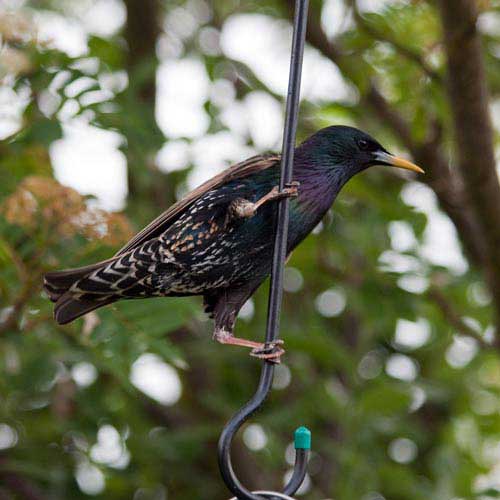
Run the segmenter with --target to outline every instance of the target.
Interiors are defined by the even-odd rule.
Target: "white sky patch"
[[[353,28],[355,24],[352,14],[352,10],[343,2],[339,2],[338,0],[326,0],[323,5],[323,9],[321,15],[321,24],[325,32],[329,38],[340,34]]]
[[[203,107],[209,96],[210,84],[205,68],[201,60],[193,58],[178,60],[171,59],[161,63],[157,73],[157,89],[156,118],[159,126],[165,135],[173,138],[188,137],[192,138],[204,135],[208,130],[210,119]]]
[[[98,375],[97,370],[94,365],[88,362],[83,361],[75,364],[71,369],[71,373],[72,377],[78,386],[85,388],[91,385],[96,379]]]
[[[127,178],[126,159],[123,153],[118,149],[123,139],[119,134],[94,127],[81,120],[72,120],[63,126],[63,138],[52,143],[49,149],[55,175],[58,181],[77,190],[82,193],[96,196],[98,207],[109,210],[121,210],[124,206],[127,193]]]
[[[410,350],[419,348],[426,344],[429,339],[431,334],[431,330],[429,322],[423,318],[419,318],[416,322],[403,319],[397,319],[394,341],[397,346],[401,348]]]
[[[483,282],[475,282],[469,286],[468,293],[467,291],[469,300],[471,300],[476,304],[483,307],[488,306],[491,302],[491,295],[489,291]]]
[[[72,57],[78,57],[86,54],[88,50],[87,43],[87,34],[81,23],[76,20],[48,11],[38,10],[34,12],[34,21],[37,28],[37,37],[39,41],[44,43],[65,53]]]
[[[89,495],[99,495],[105,488],[105,477],[99,468],[86,461],[83,461],[77,466],[75,474],[77,483],[81,491]]]
[[[425,276],[414,274],[405,274],[398,279],[397,283],[400,288],[411,293],[418,294],[425,292],[428,288],[429,284],[429,280]]]
[[[222,109],[219,117],[222,123],[234,133],[236,133],[242,136],[249,134],[249,125],[247,119],[247,111],[243,102],[234,101]]]
[[[283,112],[281,103],[267,93],[260,91],[255,91],[247,95],[244,100],[247,120],[251,137],[257,149],[262,150],[279,150],[284,122]]]
[[[445,356],[446,360],[450,366],[457,369],[465,367],[475,356],[479,349],[478,342],[474,339],[470,337],[459,335],[454,335],[453,342],[447,350]]]
[[[224,24],[221,35],[221,46],[225,54],[229,57],[247,64],[264,83],[273,91],[285,96],[287,92],[291,37],[291,27],[289,23],[282,20],[277,20],[261,14],[241,14],[231,16]],[[352,100],[356,95],[343,78],[338,69],[333,63],[322,56],[314,49],[306,47],[304,58],[304,65],[302,83],[302,97],[313,101],[318,100]],[[254,35],[259,32],[259,36]]]
[[[412,387],[411,391],[412,395],[412,400],[409,409],[410,413],[411,412],[417,411],[425,402],[427,398],[427,396],[425,390],[420,387],[416,386]]]
[[[253,299],[249,298],[243,305],[238,314],[238,318],[240,318],[244,320],[245,321],[249,321],[253,318],[255,311],[255,307]]]
[[[363,357],[359,363],[357,370],[359,375],[363,378],[367,380],[373,379],[380,375],[382,371],[382,357],[380,352],[374,350],[367,353]]]
[[[284,270],[283,283],[283,287],[286,292],[293,293],[298,292],[302,288],[304,283],[304,279],[302,273],[297,269],[293,267],[286,267]]]
[[[64,88],[64,93],[67,97],[72,98],[76,97],[80,94],[94,86],[97,85],[97,80],[94,79],[87,76],[83,76],[74,80]]]
[[[57,113],[57,117],[59,121],[63,123],[68,122],[75,118],[80,109],[80,106],[77,100],[73,99],[67,99]]]
[[[500,490],[500,459],[491,469],[488,474],[481,474],[477,476],[474,482],[474,490],[477,492],[482,492],[491,489]]]
[[[181,382],[176,370],[171,366],[163,361],[158,355],[147,353],[140,356],[132,365],[130,377],[131,383],[148,396],[165,405],[172,405],[176,403],[180,397],[182,392]]]
[[[363,13],[374,12],[380,12],[387,6],[394,4],[394,0],[358,0],[358,6],[359,10]]]
[[[123,70],[117,70],[119,71],[107,72],[101,72],[98,76],[98,80],[101,87],[103,91],[118,93],[122,92],[128,85],[128,74]]]
[[[126,9],[123,2],[119,0],[96,0],[89,5],[81,15],[83,26],[88,32],[102,37],[110,37],[117,33],[124,24],[126,20]]]
[[[416,245],[417,241],[415,235],[411,226],[408,222],[404,221],[391,221],[388,226],[388,230],[391,241],[391,245],[394,250],[400,252],[406,252],[412,249]]]
[[[166,173],[184,169],[189,165],[190,159],[190,148],[188,142],[184,140],[175,140],[165,143],[164,145],[157,154],[156,158],[156,162],[160,170]]]
[[[187,39],[193,36],[199,26],[196,18],[189,10],[182,7],[177,7],[169,10],[168,14],[165,19],[165,30],[167,33],[171,32],[181,39]]]
[[[412,272],[417,273],[422,271],[422,264],[418,259],[412,256],[398,253],[392,250],[387,250],[382,253],[379,258],[379,262],[381,270],[389,272],[404,273]]]
[[[480,31],[485,34],[492,36],[497,36],[500,30],[500,13],[496,12],[481,12],[478,17],[478,22],[477,24]]]
[[[392,441],[389,445],[388,452],[389,456],[395,461],[402,464],[406,464],[412,462],[416,458],[418,451],[416,444],[411,440],[407,438],[397,438]]]
[[[273,389],[281,390],[286,388],[290,384],[292,376],[291,372],[287,365],[280,364],[275,367],[275,373],[272,385]]]
[[[387,359],[386,366],[386,370],[387,374],[394,378],[409,382],[415,380],[418,374],[419,370],[417,363],[411,358],[405,355],[401,354],[393,354]]]
[[[496,98],[498,99],[493,100],[490,105],[490,111],[492,118],[493,124],[496,130],[500,132],[500,99]]]
[[[37,99],[38,106],[43,115],[47,117],[51,117],[57,110],[59,106],[62,99],[58,94],[47,89],[39,92]]]
[[[39,40],[74,57],[82,56],[88,52],[87,40],[89,34],[105,37],[113,36],[122,28],[126,20],[126,8],[121,0],[94,0],[81,2],[62,3],[63,15],[47,10],[38,10],[34,12],[34,21],[37,28],[37,36]]]
[[[236,97],[236,91],[234,86],[232,82],[226,79],[216,79],[212,84],[210,91],[210,98],[212,103],[217,106],[223,108],[233,103]]]
[[[127,467],[130,461],[130,455],[120,434],[112,425],[107,424],[100,427],[97,434],[97,443],[93,445],[90,451],[90,456],[94,462],[106,465],[118,469],[123,469]]]
[[[286,462],[290,465],[294,465],[296,453],[295,450],[294,442],[290,442],[287,446],[284,453]]]
[[[13,447],[17,444],[18,440],[18,434],[14,428],[6,424],[0,423],[0,450],[4,450]]]
[[[188,177],[188,188],[192,189],[209,179],[224,169],[231,164],[235,163],[255,154],[255,151],[247,146],[241,136],[232,133],[228,131],[222,131],[215,134],[205,136],[195,141],[192,146],[191,151],[195,167]]]
[[[26,106],[28,105],[30,96],[30,91],[28,87],[16,91],[5,83],[0,86],[0,140],[7,138],[16,132],[21,128],[22,120],[22,114]]]
[[[337,288],[332,288],[318,295],[315,301],[316,308],[319,313],[323,316],[328,318],[337,316],[341,314],[344,309],[346,304],[346,300],[345,295],[343,291]]]
[[[404,202],[409,206],[413,207],[417,212],[421,212],[427,214],[436,208],[436,195],[432,190],[423,184],[415,181],[411,181],[406,183],[401,192],[401,196]]]
[[[468,270],[468,265],[461,251],[455,227],[448,217],[440,211],[436,210],[428,214],[428,223],[424,232],[424,244],[421,249],[420,254],[434,264],[446,267],[452,272],[459,275],[464,273]]]
[[[248,448],[254,451],[262,450],[267,445],[268,439],[266,434],[263,428],[258,424],[249,424],[245,429],[243,433],[243,440]]]
[[[433,264],[446,267],[452,272],[456,274],[462,274],[467,271],[468,265],[462,253],[455,228],[450,220],[438,207],[435,193],[429,188],[418,182],[409,182],[404,187],[401,193],[401,197],[406,204],[414,207],[416,211],[425,213],[428,219],[426,228],[423,237],[423,244],[419,250],[419,254]]]

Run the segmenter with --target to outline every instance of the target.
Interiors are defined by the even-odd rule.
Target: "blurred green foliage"
[[[156,58],[132,59],[123,30],[108,37],[91,35],[86,56],[72,57],[38,41],[30,19],[39,12],[54,12],[72,20],[75,1],[26,2],[18,11],[0,13],[3,47],[0,59],[5,89],[27,97],[19,129],[0,143],[0,493],[2,499],[75,499],[86,498],[152,500],[227,499],[216,465],[216,441],[225,421],[254,392],[260,364],[237,349],[218,345],[211,340],[211,323],[203,316],[198,298],[122,302],[68,326],[60,327],[51,319],[52,306],[41,291],[41,275],[48,270],[81,265],[110,256],[133,232],[174,201],[194,166],[166,175],[155,165],[155,154],[167,141],[154,122],[154,95],[143,95],[144,84],[154,82]],[[268,439],[262,449],[251,451],[252,431],[234,444],[235,467],[249,487],[280,488],[286,470],[285,451],[298,424],[308,425],[314,436],[307,499],[368,500],[488,499],[500,497],[500,357],[491,345],[493,312],[482,278],[472,262],[459,272],[439,264],[423,251],[432,211],[412,206],[411,199],[418,195],[433,199],[431,189],[378,168],[351,181],[320,229],[300,246],[287,266],[288,284],[281,323],[287,351],[270,399],[256,419]],[[439,21],[432,1],[392,1],[380,11],[362,16],[364,27],[354,24],[336,39],[349,56],[338,63],[343,76],[358,96],[377,78],[394,109],[406,116],[415,141],[427,137],[430,117],[439,122],[445,146],[452,145],[449,111],[443,88],[444,64]],[[60,112],[70,99],[79,105],[73,117],[82,115],[94,126],[121,133],[129,168],[129,194],[124,215],[96,210],[94,201],[56,183],[48,148],[63,135]],[[276,19],[289,19],[289,2],[178,2],[155,2],[158,18],[202,6],[209,15],[180,45],[179,57],[201,57],[211,81],[230,74],[238,101],[257,88],[282,99],[240,61],[231,61],[220,53],[206,54],[198,42],[199,31],[209,26],[218,31],[226,20],[241,13],[261,13]],[[392,148],[400,147],[386,123],[367,112],[365,100],[337,101],[302,102],[301,139],[317,128],[337,122],[358,124]],[[142,392],[131,379],[134,363],[147,352],[175,369],[183,386],[179,401],[167,406]],[[238,322],[237,331],[241,337],[262,338],[265,324],[267,285],[254,296],[254,315]],[[494,97],[500,91],[499,33],[484,33],[489,82]],[[128,73],[127,85],[110,90],[105,101],[92,103],[84,95],[102,88],[103,77]],[[88,60],[98,63],[90,72],[95,84],[69,99],[66,88],[77,79],[89,76]],[[206,101],[211,133],[225,129],[217,104]],[[481,2],[485,15],[500,17],[499,2]],[[409,235],[409,244],[395,242],[394,227]],[[310,6],[315,16],[331,2],[316,1]],[[433,77],[409,52],[432,69]],[[432,247],[445,255],[449,249]]]

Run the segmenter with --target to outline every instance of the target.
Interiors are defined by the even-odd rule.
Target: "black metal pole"
[[[283,142],[281,165],[280,190],[284,189],[285,185],[291,182],[293,177],[293,165],[300,96],[300,89],[303,55],[307,25],[308,0],[296,0],[294,24],[294,32],[291,57],[290,70]],[[289,199],[285,198],[279,203],[277,220],[269,298],[266,337],[267,342],[273,341],[278,338],[283,290],[283,273],[287,252],[287,248],[289,213]]]
[[[307,23],[308,0],[296,0],[295,7],[294,26],[285,121],[281,167],[280,190],[292,181],[295,141],[300,95],[300,88],[303,56]],[[231,442],[241,426],[264,402],[271,388],[274,372],[274,364],[266,361],[263,365],[257,390],[249,402],[235,414],[225,427],[219,439],[219,465],[223,479],[231,492],[240,500],[262,500],[263,497],[252,493],[241,484],[234,472],[231,461]],[[266,334],[266,343],[278,340],[283,287],[283,270],[287,252],[289,212],[289,200],[286,198],[279,202],[273,257],[273,264],[271,277]],[[294,494],[304,479],[306,471],[307,451],[297,449],[296,458],[296,465],[291,479],[285,489],[288,495]]]

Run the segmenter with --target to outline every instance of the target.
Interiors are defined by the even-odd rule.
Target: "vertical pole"
[[[284,130],[280,185],[281,190],[292,180],[295,142],[300,95],[301,74],[307,24],[308,0],[296,0],[295,6],[294,27]],[[264,402],[271,388],[274,372],[274,363],[265,360],[262,367],[258,388],[252,398],[231,418],[222,431],[218,446],[219,467],[224,481],[231,492],[240,500],[262,500],[262,496],[256,495],[243,486],[233,470],[231,458],[231,445],[234,437],[239,429]],[[287,252],[289,212],[289,199],[284,199],[279,202],[276,227],[270,288],[266,334],[266,342],[272,342],[278,338],[283,284],[283,269]],[[297,449],[296,466],[291,481],[284,489],[292,495],[303,481],[306,472],[307,450]]]
[[[293,168],[295,141],[297,126],[300,96],[300,90],[303,56],[307,23],[308,0],[296,0],[295,9],[294,27],[287,99],[281,165],[280,189],[284,189],[285,185],[291,182],[293,177]],[[287,248],[289,213],[289,199],[285,198],[279,202],[273,257],[273,263],[270,286],[266,335],[266,341],[270,342],[277,339],[279,335],[280,318],[283,290],[283,273],[287,252]]]

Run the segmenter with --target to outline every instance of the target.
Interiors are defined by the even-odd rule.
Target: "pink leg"
[[[285,352],[283,348],[276,347],[283,344],[283,340],[278,340],[269,344],[249,340],[241,338],[235,337],[229,332],[217,329],[214,333],[214,339],[223,344],[247,347],[252,349],[250,355],[257,358],[275,362],[276,363],[281,363],[280,358]]]

